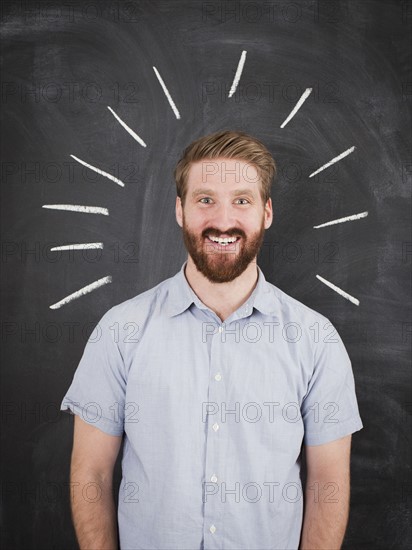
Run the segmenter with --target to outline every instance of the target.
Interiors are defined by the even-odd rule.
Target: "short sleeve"
[[[109,435],[122,435],[124,428],[124,415],[126,384],[125,368],[123,359],[116,341],[115,322],[109,310],[101,319],[90,336],[86,345],[81,359],[76,371],[71,385],[62,401],[60,409],[76,414],[86,422],[98,428]]]
[[[338,333],[331,323],[326,323],[318,336],[319,341],[315,343],[313,372],[301,408],[305,431],[304,438],[304,445],[318,445],[330,442],[360,430],[363,426],[359,412],[355,389],[355,385],[351,362],[345,347]]]

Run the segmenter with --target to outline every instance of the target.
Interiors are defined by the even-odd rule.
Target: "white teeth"
[[[237,237],[227,238],[222,239],[214,237],[209,236],[209,239],[220,244],[227,245],[227,244],[235,242],[237,239]]]

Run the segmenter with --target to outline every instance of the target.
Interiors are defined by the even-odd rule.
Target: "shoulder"
[[[285,292],[273,284],[266,281],[266,284],[271,294],[273,303],[274,301],[276,313],[281,317],[283,322],[295,322],[299,321],[303,323],[328,323],[330,322],[328,318],[319,312],[311,308]]]
[[[103,317],[109,321],[133,322],[142,321],[157,310],[160,310],[162,306],[167,300],[174,277],[170,277],[151,288],[138,294],[137,295],[114,306],[107,311]]]
[[[287,343],[298,344],[302,353],[310,353],[315,364],[324,353],[332,351],[336,354],[341,354],[346,358],[347,354],[340,335],[336,328],[329,318],[289,295],[274,285],[267,282],[268,288],[271,294],[273,306],[273,314],[283,338]]]

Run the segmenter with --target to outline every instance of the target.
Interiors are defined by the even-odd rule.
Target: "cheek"
[[[205,225],[200,221],[198,217],[194,216],[185,216],[184,221],[184,227],[192,233],[199,234],[205,229]]]
[[[208,222],[207,215],[201,211],[193,211],[185,213],[185,223],[193,230],[201,230],[208,226]]]
[[[262,222],[263,216],[263,212],[261,216],[255,212],[250,212],[246,213],[242,220],[242,225],[247,229],[251,231],[256,230],[254,229],[259,228]]]

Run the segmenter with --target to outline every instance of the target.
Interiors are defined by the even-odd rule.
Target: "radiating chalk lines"
[[[339,161],[353,152],[354,152],[355,148],[353,145],[352,147],[346,150],[342,153],[335,157],[331,160],[309,175],[309,178],[311,178],[320,172]]]
[[[65,245],[53,247],[49,250],[53,251],[74,250],[100,249],[103,249],[103,243],[101,242],[96,242],[94,243],[82,243]]]
[[[322,282],[340,295],[348,300],[352,303],[358,306],[359,306],[359,300],[355,298],[340,288],[324,278],[317,274],[316,277]]]
[[[109,212],[107,208],[93,206],[77,205],[69,204],[47,204],[42,206],[42,208],[49,209],[60,210],[64,210],[92,214],[100,214],[108,216]]]
[[[282,130],[295,115],[309,96],[312,91],[312,88],[307,88],[300,98],[295,106],[291,112],[285,120],[281,125]]]
[[[369,213],[366,211],[361,213],[348,216],[320,224],[321,225],[312,226],[316,229],[336,224],[359,219],[366,217]]]
[[[71,154],[70,157],[71,157],[79,163],[83,165],[101,175],[107,178],[121,186],[124,187],[124,182],[112,175],[90,164],[86,162]]]
[[[230,90],[228,96],[230,98],[233,96],[236,91],[243,69],[245,63],[247,51],[243,50],[237,67],[233,82]]]
[[[64,305],[91,292],[96,289],[102,286],[112,282],[112,276],[106,276],[92,283],[87,285],[79,290],[67,296],[61,300],[56,303],[51,305],[49,309],[58,309]]]
[[[147,146],[143,139],[136,134],[120,117],[116,114],[110,106],[107,106],[108,109],[113,115],[116,119],[126,130],[138,143],[144,147],[146,147]]]
[[[49,306],[50,309],[57,309],[113,281],[111,276],[105,276],[68,295],[59,301]],[[103,207],[72,204],[44,204],[41,208],[56,210],[61,210],[89,214],[97,214],[109,216],[109,210]],[[103,249],[103,242],[92,242],[88,243],[76,243],[52,247],[50,251],[63,251],[97,249]],[[121,179],[81,159],[70,153],[70,157],[80,164],[106,178],[124,188],[125,184]],[[247,50],[242,50],[228,96],[229,99],[235,94],[242,75],[246,60]],[[160,73],[156,67],[152,66],[154,73],[175,116],[178,121],[182,117]],[[280,126],[282,130],[296,115],[312,92],[312,88],[306,88],[294,107]],[[368,211],[350,215],[313,226],[314,230],[333,225],[361,219],[368,216]],[[308,176],[311,178],[349,155],[355,151],[355,146],[351,146],[321,166]],[[143,147],[147,147],[146,142],[110,107],[106,107],[120,125]],[[316,278],[344,298],[359,307],[359,300],[329,281],[317,274]]]
[[[168,90],[160,74],[155,66],[153,66],[153,69],[160,84],[173,111],[177,119],[180,119],[181,117],[179,112]]]

